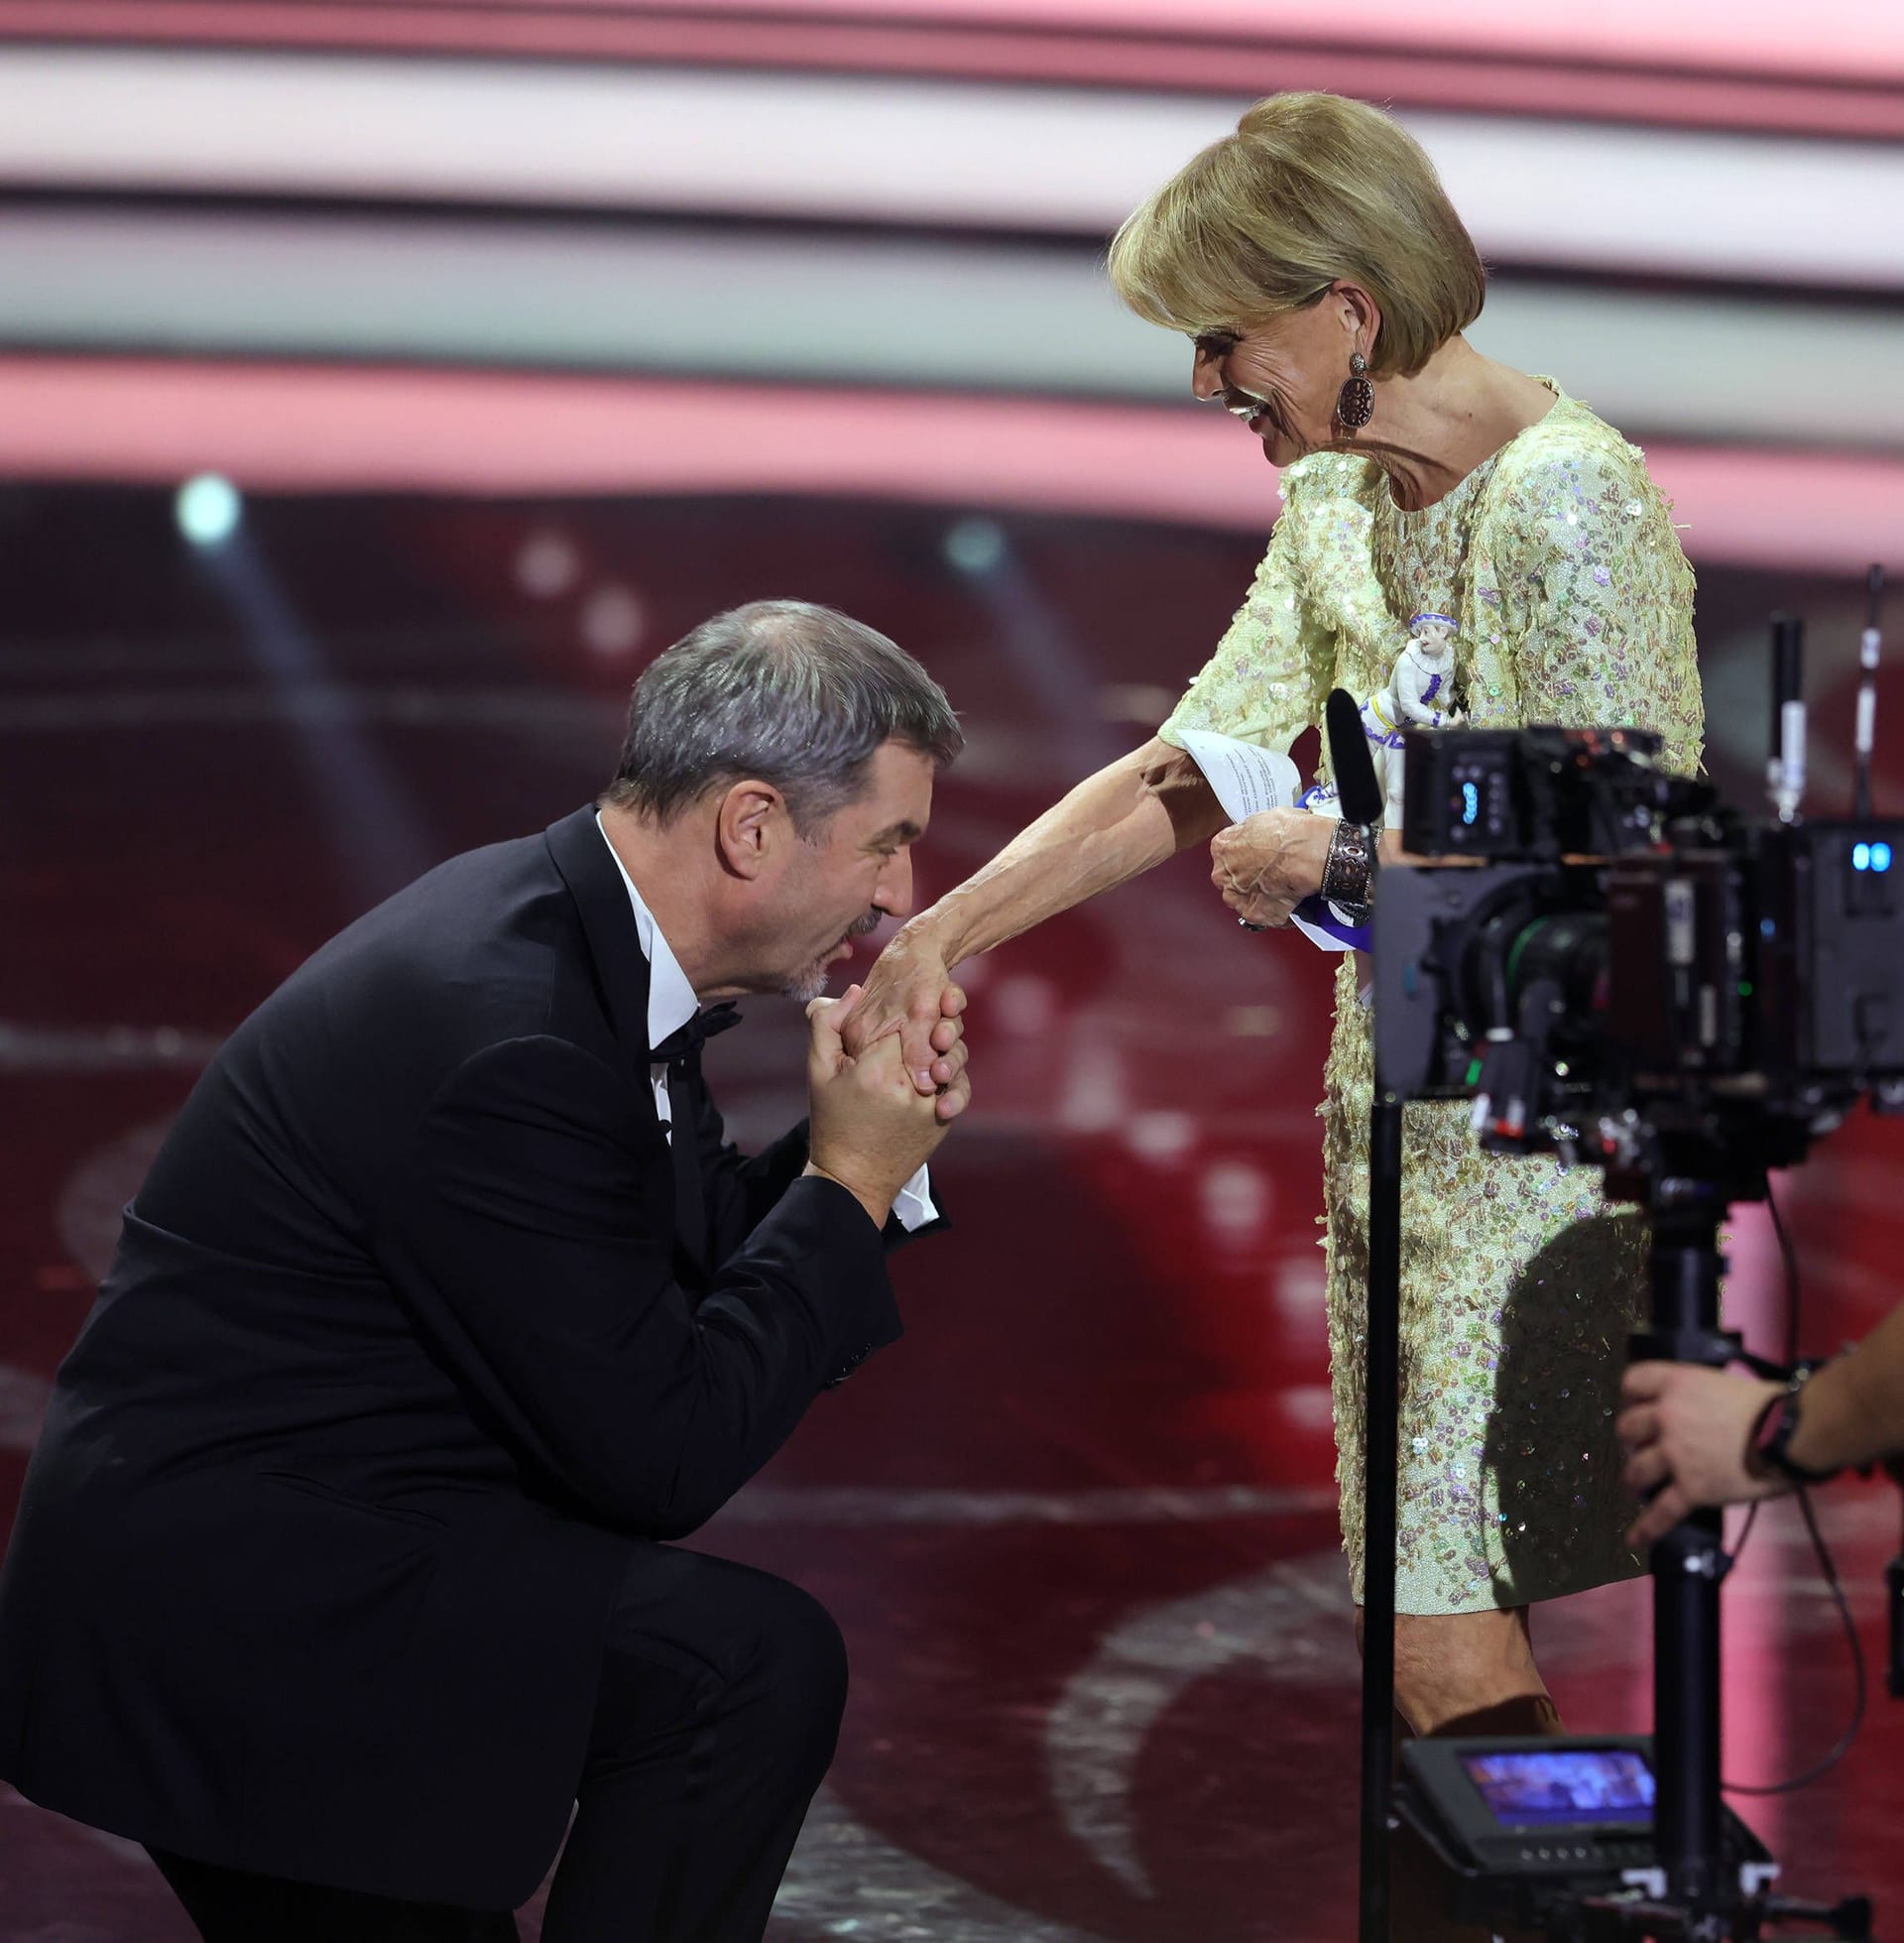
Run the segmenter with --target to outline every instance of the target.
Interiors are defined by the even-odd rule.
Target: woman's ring
[[[1268,927],[1261,924],[1254,923],[1245,917],[1239,916],[1238,921],[1241,927],[1251,932],[1259,932],[1264,930]]]

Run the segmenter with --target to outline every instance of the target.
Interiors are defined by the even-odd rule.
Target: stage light
[[[1885,873],[1890,869],[1893,855],[1892,847],[1888,842],[1878,841],[1871,844],[1869,850],[1869,869],[1875,873]]]
[[[229,541],[238,528],[242,515],[242,498],[237,488],[226,478],[210,473],[194,476],[179,487],[175,500],[176,517],[182,536],[194,546],[207,548],[219,546]]]
[[[1872,845],[1861,841],[1854,845],[1851,854],[1852,867],[1855,871],[1862,872],[1869,870],[1872,866]]]
[[[581,610],[579,625],[584,645],[599,659],[614,661],[632,655],[640,646],[648,630],[648,617],[642,602],[626,587],[607,583],[592,592]]]
[[[556,599],[568,593],[577,582],[582,567],[579,554],[573,543],[561,532],[545,528],[532,533],[522,544],[516,558],[516,574],[518,582],[525,592],[538,599]]]
[[[948,528],[943,541],[943,549],[948,560],[961,571],[976,576],[988,574],[997,569],[1004,559],[1007,548],[1006,535],[997,521],[981,517],[971,517],[958,521]]]

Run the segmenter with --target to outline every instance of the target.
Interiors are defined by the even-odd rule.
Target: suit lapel
[[[629,1079],[647,1092],[649,1081],[649,1046],[647,1017],[650,980],[649,962],[642,951],[635,916],[619,870],[590,806],[550,825],[544,835],[550,854],[577,907],[602,998]]]
[[[641,948],[636,919],[620,871],[590,806],[550,825],[544,835],[552,858],[577,908],[605,1009],[618,1045],[625,1077],[644,1102],[653,1100],[648,1022],[650,966]],[[678,1278],[692,1287],[706,1286],[708,1265],[680,1228],[677,1217],[673,1248]],[[695,1116],[678,1114],[672,1139],[687,1143],[685,1154],[694,1154]],[[685,1195],[678,1180],[669,1196],[669,1207],[678,1207]]]

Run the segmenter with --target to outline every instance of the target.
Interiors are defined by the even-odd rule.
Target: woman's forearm
[[[1208,841],[1228,820],[1192,758],[1158,738],[1086,779],[980,870],[905,927],[931,933],[949,967],[1017,935],[1065,910],[1132,878],[1192,844]]]

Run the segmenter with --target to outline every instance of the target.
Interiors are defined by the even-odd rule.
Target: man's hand
[[[1621,1477],[1640,1496],[1657,1493],[1625,1536],[1636,1549],[1649,1547],[1694,1510],[1767,1498],[1792,1489],[1782,1475],[1761,1475],[1750,1466],[1748,1444],[1757,1416],[1782,1386],[1716,1370],[1649,1360],[1628,1367],[1622,1381],[1623,1408],[1614,1427],[1629,1454]]]
[[[844,1023],[844,1049],[857,1058],[888,1034],[898,1034],[904,1067],[920,1095],[941,1095],[943,1119],[949,1121],[962,1108],[963,1099],[944,1110],[964,1061],[953,1059],[963,1031],[959,1022],[966,1005],[966,994],[952,980],[944,958],[928,930],[906,926],[895,933],[870,971]]]
[[[1257,926],[1284,927],[1295,906],[1320,890],[1335,821],[1302,809],[1284,807],[1260,812],[1218,833],[1211,843],[1212,880],[1222,894],[1224,903],[1245,921]]]
[[[877,1226],[884,1227],[897,1192],[933,1154],[952,1121],[969,1101],[965,1046],[955,1032],[948,1051],[937,1061],[951,1072],[940,1095],[921,1095],[904,1069],[899,1035],[888,1033],[857,1058],[847,1051],[841,1035],[842,1017],[850,1013],[861,988],[853,987],[839,1000],[817,999],[806,1009],[811,1031],[808,1058],[810,1129],[808,1173],[831,1178],[855,1194]]]

